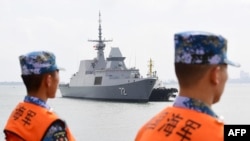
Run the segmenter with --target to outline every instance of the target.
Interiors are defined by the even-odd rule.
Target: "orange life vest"
[[[60,120],[57,115],[53,112],[39,106],[30,103],[24,102],[22,102],[17,105],[15,109],[11,114],[9,118],[5,127],[4,132],[8,132],[13,133],[25,140],[34,141],[38,141],[42,140],[42,139],[45,134],[45,133],[53,122],[57,120]],[[71,141],[75,141],[75,140],[68,128],[66,126],[68,140]]]
[[[191,141],[224,141],[223,133],[224,127],[224,123],[219,120],[208,115],[203,113],[188,109],[173,107],[168,107],[162,111],[154,117],[140,129],[136,137],[135,141]]]

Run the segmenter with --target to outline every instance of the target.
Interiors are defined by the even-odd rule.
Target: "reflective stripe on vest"
[[[49,127],[54,121],[59,120],[58,116],[54,113],[50,111],[49,110],[33,104],[25,102],[22,102],[17,105],[15,109],[11,114],[6,125],[5,129],[6,131],[10,131],[18,135],[24,139],[27,140],[38,141],[42,140],[43,137],[45,133],[48,129]],[[68,136],[74,140],[70,132],[67,132]]]
[[[223,137],[224,123],[215,118],[203,113],[188,109],[172,107],[168,107],[154,117],[147,123],[141,128],[136,137],[135,141],[191,141],[223,141],[224,139]]]

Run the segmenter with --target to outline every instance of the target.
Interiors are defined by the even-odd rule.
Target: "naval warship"
[[[79,70],[70,78],[70,82],[66,84],[60,84],[59,88],[63,97],[80,98],[88,99],[103,100],[120,101],[129,102],[133,101],[140,102],[148,102],[152,91],[157,79],[156,77],[147,77],[143,78],[140,74],[139,69],[133,68],[127,68],[124,62],[125,58],[122,55],[118,47],[112,47],[109,55],[105,60],[104,52],[105,46],[105,42],[110,42],[113,40],[106,40],[102,38],[101,14],[99,12],[98,40],[87,40],[91,42],[97,42],[93,49],[97,50],[97,55],[95,59],[89,60],[81,60],[80,63]]]

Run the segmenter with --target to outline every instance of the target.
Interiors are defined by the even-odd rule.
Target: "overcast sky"
[[[228,39],[228,59],[241,63],[241,68],[229,67],[229,77],[234,78],[239,77],[239,72],[242,70],[250,73],[249,51],[250,43],[250,0],[0,0],[0,64],[1,68],[0,75],[0,81],[21,81],[18,56],[31,51],[40,50],[46,50],[54,52],[57,57],[57,64],[67,70],[60,73],[61,81],[68,82],[70,78],[78,69],[80,60],[87,59],[93,59],[96,55],[96,50],[93,49],[94,43],[86,41],[89,39],[97,39],[98,35],[98,12],[101,11],[102,19],[103,36],[106,39],[113,39],[113,42],[106,44],[105,55],[107,57],[111,47],[119,47],[122,53],[126,58],[125,64],[129,67],[134,67],[139,68],[142,75],[145,76],[148,71],[148,62],[151,57],[154,62],[154,68],[162,80],[176,79],[173,66],[174,58],[174,43],[173,37],[174,33],[178,32],[194,30],[206,31],[222,35]]]

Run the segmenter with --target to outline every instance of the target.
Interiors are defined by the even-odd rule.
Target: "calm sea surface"
[[[47,102],[61,118],[65,119],[74,135],[78,141],[88,140],[89,141],[133,141],[138,129],[155,114],[165,107],[172,104],[172,102],[160,102],[138,103],[127,103],[109,102],[89,100],[77,99],[62,98],[58,90],[56,99],[51,99]],[[228,124],[250,124],[250,84],[227,84],[220,103],[214,105],[213,108],[216,113],[224,117],[224,121]],[[0,125],[1,130],[3,130],[6,121],[10,113],[17,103],[22,100],[26,93],[23,85],[0,85],[0,104],[1,108]],[[5,139],[2,131],[0,131],[0,141]],[[178,85],[167,85],[168,88],[178,88]]]

